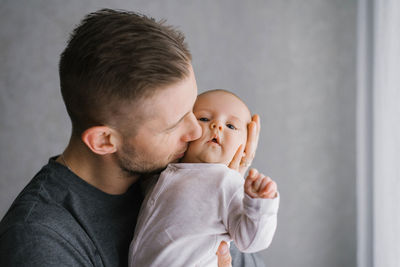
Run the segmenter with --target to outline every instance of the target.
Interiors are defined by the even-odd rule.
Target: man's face
[[[137,134],[129,138],[125,138],[117,151],[116,155],[118,163],[121,169],[132,175],[162,171],[168,163],[175,162],[182,158],[188,146],[188,143],[200,137],[201,133],[201,129],[193,113],[193,107],[197,94],[197,87],[194,74],[190,66],[190,75],[182,81],[157,91],[152,97],[145,99],[141,106],[139,111],[144,118],[141,123],[137,127]]]
[[[221,91],[215,91],[199,96],[194,107],[194,113],[202,128],[202,136],[198,139],[190,143],[190,145],[182,161],[189,162],[222,163],[228,165],[231,161],[240,144],[245,144],[247,139],[247,126],[251,119],[251,115],[245,104],[234,95]]]

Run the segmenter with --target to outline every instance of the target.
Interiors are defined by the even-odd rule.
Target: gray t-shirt
[[[56,162],[54,156],[39,172],[22,191],[12,205],[0,224],[0,266],[29,266],[34,267],[61,266],[127,266],[129,244],[132,238],[138,214],[143,198],[138,182],[132,185],[126,193],[121,195],[109,195],[90,185],[70,171],[64,166]],[[234,267],[243,266],[264,266],[256,254],[242,254],[233,246],[231,250]]]

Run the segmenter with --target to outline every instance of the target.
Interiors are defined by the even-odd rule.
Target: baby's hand
[[[245,181],[244,188],[246,194],[253,198],[266,198],[271,199],[276,197],[277,195],[277,185],[270,177],[266,177],[266,176],[260,173],[255,169],[250,169],[249,173]]]

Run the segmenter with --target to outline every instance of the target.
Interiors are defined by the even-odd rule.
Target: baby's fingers
[[[251,197],[254,198],[258,197],[257,196],[256,192],[254,192],[253,188],[253,184],[256,180],[259,174],[257,170],[253,168],[251,169],[250,169],[247,177],[246,178],[244,185],[245,192]]]
[[[246,178],[245,182],[245,186],[251,186],[251,185],[257,178],[259,174],[257,170],[253,168],[249,170],[248,175]]]
[[[261,195],[263,191],[263,189],[267,186],[270,181],[272,181],[270,177],[266,177],[265,175],[260,173],[255,181],[253,182],[252,187],[253,192],[257,194],[259,196],[257,197],[262,197]]]
[[[268,176],[269,180],[270,181],[266,182],[265,186],[260,189],[260,197],[265,198],[275,198],[277,194],[277,186],[276,182],[272,181]]]
[[[264,177],[262,180],[261,185],[260,183],[260,188],[261,190],[259,191],[263,192],[267,185],[269,181],[270,181],[272,180],[268,177]]]

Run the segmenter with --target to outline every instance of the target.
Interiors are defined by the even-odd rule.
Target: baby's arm
[[[277,192],[277,185],[271,178],[267,177],[253,169],[251,169],[244,184],[244,191],[242,187],[232,199],[228,209],[228,230],[233,240],[240,251],[245,252],[256,252],[266,248],[270,245],[276,229],[277,221],[277,214],[279,203],[279,196]]]

